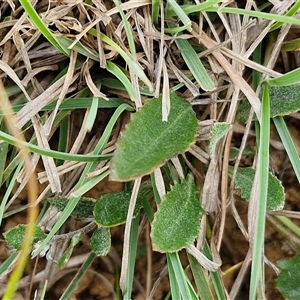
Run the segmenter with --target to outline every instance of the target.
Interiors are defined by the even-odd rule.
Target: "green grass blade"
[[[297,13],[300,8],[300,2],[298,1],[296,1],[296,2],[289,10],[285,15],[286,16],[292,16]],[[284,23],[282,22],[278,22],[276,23],[271,27],[270,32],[275,30],[281,27]]]
[[[1,201],[0,210],[0,226],[1,226],[4,214],[5,207],[8,200],[11,195],[11,193],[17,181],[17,177],[19,174],[23,166],[23,163],[19,163],[12,178],[10,180],[9,184]]]
[[[66,47],[62,46],[57,38],[53,34],[41,19],[32,5],[30,1],[26,0],[21,0],[19,1],[26,12],[30,18],[37,28],[51,44],[66,56],[70,56],[70,50]]]
[[[191,21],[189,17],[187,15],[182,9],[181,7],[176,1],[172,0],[167,0],[167,4],[172,8],[180,20],[184,25],[185,28],[189,31],[191,31]]]
[[[126,36],[131,54],[134,60],[136,60],[136,51],[135,44],[132,32],[131,27],[120,5],[119,0],[113,0],[113,1],[118,9],[119,12],[121,16],[124,25],[125,33],[126,31]]]
[[[283,75],[276,78],[270,79],[267,80],[268,84],[272,86],[288,86],[293,85],[299,83],[300,79],[299,77],[300,75],[300,68],[298,68],[296,69],[291,71]]]
[[[198,262],[192,255],[188,254],[187,253],[189,262],[195,283],[197,287],[198,293],[200,296],[201,294],[201,300],[213,300],[213,296],[210,289],[208,279],[206,277],[202,267]]]
[[[156,26],[158,26],[158,22],[160,7],[161,1],[159,0],[152,0],[151,12],[152,20],[153,24]]]
[[[250,299],[255,299],[258,290],[258,286],[263,284],[264,264],[264,242],[265,224],[268,189],[269,163],[269,152],[270,130],[270,102],[268,85],[264,85],[262,104],[262,108],[260,132],[259,142],[257,174],[258,178],[258,194],[259,200],[257,204],[254,232],[252,255],[252,262],[250,282]]]
[[[181,39],[175,39],[175,42],[178,48],[181,52],[181,55],[189,69],[193,75],[195,79],[201,88],[206,91],[212,90],[216,87],[215,86],[213,82],[209,76],[197,54],[193,48],[190,44],[189,41]],[[167,24],[171,28],[176,28],[174,24],[170,23]]]
[[[218,300],[226,300],[227,298],[225,294],[223,283],[223,282],[220,276],[219,272],[210,272],[212,283],[216,293],[217,297]],[[203,249],[203,253],[208,259],[212,260],[212,257],[210,249],[207,241],[205,241]]]
[[[91,131],[96,119],[97,114],[98,110],[97,107],[98,109],[99,98],[97,97],[93,97],[93,98],[90,109],[89,108],[89,113],[85,124],[83,125],[86,127],[87,131]]]
[[[112,157],[113,156],[109,154],[101,155],[96,155],[72,154],[61,152],[58,151],[45,149],[27,142],[22,141],[2,131],[0,131],[0,140],[2,140],[14,146],[21,145],[28,148],[31,152],[55,158],[57,159],[75,161],[85,161],[83,162],[95,161],[106,160]]]
[[[14,252],[3,262],[2,263],[0,266],[0,275],[1,275],[8,270],[9,270],[16,259],[19,253],[19,252],[15,251],[17,252]]]
[[[126,299],[130,300],[131,298],[132,289],[133,285],[134,273],[136,257],[137,249],[138,236],[139,218],[137,217],[132,220],[130,235],[130,245],[129,249],[128,266],[127,274],[125,284],[125,292],[122,299]]]
[[[172,281],[170,280],[171,285],[172,299],[195,299],[195,293],[190,291],[190,287],[188,283],[188,279],[183,269],[177,252],[173,253],[167,253],[168,267],[168,268],[171,267],[171,271],[172,277],[174,273],[175,278],[172,279]],[[177,293],[178,295],[178,289],[179,291],[181,296],[182,297],[178,298]],[[173,295],[175,291],[176,295]]]
[[[205,11],[209,8],[216,4],[217,4],[223,0],[208,0],[196,5],[182,5],[181,7],[183,11],[187,14],[198,12]],[[166,13],[167,16],[176,16],[176,12],[173,10],[167,10]]]
[[[95,253],[91,252],[87,258],[86,260],[78,271],[75,277],[74,277],[69,285],[62,295],[59,299],[60,300],[66,300],[70,299],[70,298],[78,286],[79,283],[88,270],[94,260],[97,256]]]
[[[277,131],[279,135],[293,167],[293,169],[295,173],[299,183],[300,183],[300,160],[299,155],[295,146],[295,144],[291,136],[283,117],[279,116],[272,119],[276,127]]]
[[[114,50],[120,54],[128,65],[131,70],[147,85],[150,91],[151,93],[153,89],[153,88],[152,84],[145,74],[143,70],[138,63],[131,58],[121,47],[107,36],[105,34],[101,33],[101,40],[112,47]],[[89,30],[89,33],[96,37],[97,37],[97,33],[95,29],[93,28]]]
[[[261,12],[253,10],[248,10],[239,8],[229,7],[217,7],[213,5],[222,1],[214,0],[211,1],[206,1],[203,3],[195,5],[183,5],[182,10],[187,14],[203,11],[210,12],[218,12],[236,14],[241,15],[245,15],[258,18],[285,23],[296,25],[300,26],[300,20],[294,17],[277,15],[271,13]],[[172,10],[167,12],[168,16],[176,16],[176,13]]]
[[[171,291],[172,299],[182,299],[181,296],[179,286],[177,282],[176,274],[172,264],[171,261],[170,255],[168,254],[167,254],[168,272],[169,276],[170,286]]]
[[[91,97],[77,97],[75,98],[68,98],[59,106],[59,110],[64,110],[81,109],[90,108],[94,99]],[[122,99],[118,98],[109,98],[109,100],[108,101],[102,98],[98,98],[98,104],[97,108],[115,108],[119,106],[125,102]],[[39,110],[42,111],[50,111],[54,109],[56,105],[57,101],[55,101]],[[24,104],[15,104],[17,105],[12,105],[13,112],[17,112],[21,110],[24,106]],[[1,110],[0,112],[0,116],[4,115],[3,114]]]
[[[126,89],[130,98],[133,102],[137,101],[138,97],[136,94],[136,92],[133,87],[131,83],[124,73],[115,63],[107,61],[107,70],[114,75],[114,76],[118,78],[121,83],[122,81],[122,83]]]
[[[3,175],[7,160],[8,144],[9,143],[1,143],[0,146],[0,187],[3,183],[2,181],[3,179]]]

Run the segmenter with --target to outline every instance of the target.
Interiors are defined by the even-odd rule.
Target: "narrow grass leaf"
[[[284,117],[279,116],[275,118],[273,118],[273,121],[276,127],[278,133],[286,151],[290,160],[299,183],[300,183],[300,161],[299,154],[285,122],[283,118]]]
[[[228,7],[217,7],[210,5],[211,6],[207,5],[209,6],[204,10],[207,12],[215,12],[228,13],[242,15],[264,19],[272,21],[276,21],[300,26],[300,20],[294,17],[287,16],[283,16],[275,14],[257,11],[255,10],[250,10],[238,8]],[[198,11],[197,6],[199,5],[188,5],[182,8],[187,13],[191,13],[196,12]],[[207,0],[205,3],[208,2]]]
[[[125,15],[123,10],[120,5],[119,0],[113,0],[113,1],[117,8],[121,16],[124,27],[126,34],[126,36],[131,54],[134,60],[136,60],[136,51],[134,39],[132,32],[131,26],[128,21]]]
[[[109,45],[116,51],[121,55],[128,65],[131,70],[147,85],[151,93],[153,91],[153,87],[152,84],[145,74],[143,70],[139,64],[135,61],[116,43],[107,36],[105,34],[101,33],[101,40]],[[97,33],[95,29],[93,28],[89,30],[90,31],[88,32],[97,37]]]
[[[93,161],[107,160],[113,156],[108,154],[104,155],[91,155],[71,154],[57,151],[48,149],[45,149],[30,143],[22,141],[2,131],[0,131],[0,140],[2,140],[14,146],[21,145],[28,148],[31,152],[51,157],[58,159],[74,161],[82,161],[86,162]]]
[[[167,254],[167,263],[169,279],[170,283],[170,287],[171,291],[172,299],[182,299],[181,296],[179,287],[178,282],[177,280],[175,271],[171,262],[170,255],[171,254]]]
[[[300,80],[300,68],[295,69],[281,76],[267,80],[267,83],[272,86],[285,86],[285,87],[297,84],[298,89],[300,88],[299,84]]]
[[[148,100],[144,106],[133,116],[122,137],[118,142],[116,150],[110,167],[112,179],[118,181],[128,181],[143,175],[151,173],[155,168],[160,166],[168,159],[176,154],[184,152],[194,143],[198,125],[197,119],[191,105],[183,99],[173,93],[170,95],[171,101],[171,109],[168,118],[168,122],[162,122],[162,103],[161,98],[155,98]]]
[[[292,16],[296,14],[300,8],[300,2],[298,1],[295,2],[295,3],[289,10],[285,15],[286,16]],[[278,22],[273,25],[272,26],[269,31],[270,31],[270,32],[275,30],[281,27],[284,23],[285,22]]]
[[[277,287],[285,299],[293,300],[297,300],[300,299],[300,288],[299,284],[300,280],[300,275],[299,271],[300,267],[300,257],[299,255],[297,256],[292,258],[288,260],[282,260],[277,262],[278,267],[281,269],[281,272],[276,280],[276,283]]]
[[[190,19],[185,12],[184,12],[179,4],[173,0],[167,0],[167,3],[177,15],[180,20],[184,25],[187,30],[190,31],[192,30],[191,25],[191,21]]]
[[[183,39],[177,38],[179,39],[175,39],[175,42],[178,48],[181,52],[180,53],[190,71],[201,88],[206,91],[210,91],[214,89],[216,87],[215,86],[212,80],[209,76],[203,65],[196,52],[188,41]],[[174,28],[175,26],[170,24],[169,22],[169,27]]]
[[[252,250],[252,264],[250,280],[250,299],[255,299],[257,291],[258,285],[263,285],[263,280],[264,260],[262,255],[264,248],[265,221],[267,204],[268,191],[269,165],[269,152],[270,130],[270,103],[268,85],[264,85],[262,101],[261,126],[261,130],[259,139],[258,160],[257,173],[258,171],[258,194],[259,200],[257,203],[254,231]],[[263,296],[261,295],[257,297]]]
[[[214,299],[210,289],[208,277],[206,276],[202,267],[198,262],[192,255],[188,254],[189,265],[190,265],[193,276],[198,292],[199,295],[201,295],[201,299],[204,300],[212,300]]]
[[[15,263],[18,256],[20,252],[16,251],[12,253],[11,254],[6,260],[1,263],[0,268],[0,276],[8,275],[6,274],[9,273],[9,269],[10,271],[13,267],[14,263]]]
[[[10,197],[13,190],[15,186],[15,184],[22,168],[23,168],[23,163],[21,162],[19,162],[14,173],[9,182],[9,184],[7,188],[6,189],[4,196],[2,196],[0,207],[0,224],[1,226],[4,216],[5,207],[7,203],[7,202]]]
[[[26,0],[20,0],[20,2],[22,6],[30,18],[37,28],[52,45],[66,56],[70,56],[70,50],[60,44],[59,40],[56,37],[48,28],[42,20],[32,5],[30,1]]]
[[[210,272],[211,280],[212,280],[212,284],[216,293],[217,297],[218,300],[226,300],[227,298],[225,295],[224,287],[223,282],[221,278],[220,274],[217,270],[216,272]],[[209,245],[207,241],[205,241],[203,249],[203,253],[207,256],[208,259],[212,260],[211,249],[210,251]]]
[[[128,263],[128,267],[126,276],[125,281],[125,289],[123,297],[124,300],[128,300],[132,299],[132,294],[131,296],[133,286],[135,265],[137,257],[137,251],[139,227],[139,217],[137,217],[132,220],[130,231],[129,250]]]
[[[138,99],[138,97],[134,88],[129,80],[121,69],[115,63],[108,61],[107,62],[107,70],[120,80],[119,81],[123,84],[126,89],[131,100],[134,102]]]
[[[155,26],[158,26],[158,19],[159,17],[160,3],[162,1],[158,0],[152,0],[151,11],[152,21]]]
[[[172,285],[171,284],[172,299],[184,299],[182,300],[188,299],[192,300],[197,299],[199,298],[194,296],[196,295],[194,291],[190,289],[189,281],[183,269],[179,258],[178,253],[168,253],[167,256],[168,268],[170,267],[172,268],[172,272],[174,275],[175,279]],[[177,295],[179,289],[180,297],[176,298],[172,291],[175,291]],[[174,286],[175,285],[179,286],[178,287],[178,288]]]
[[[96,203],[94,209],[94,215],[95,221],[99,226],[106,227],[113,227],[125,223],[130,202],[131,192],[125,191],[116,192],[103,195]],[[140,211],[142,202],[143,202],[142,195],[139,195],[136,204],[134,212],[134,216],[136,217]]]
[[[4,143],[6,142],[0,144],[0,187],[3,183],[2,181],[3,177],[3,173],[6,165],[7,159],[8,143]]]
[[[92,263],[97,256],[94,252],[90,253],[88,257],[77,273],[75,277],[73,278],[71,282],[62,295],[59,299],[60,300],[69,300],[76,289],[79,285],[79,283],[83,277],[87,272]]]
[[[204,2],[199,4],[187,5],[182,5],[181,7],[183,11],[187,14],[198,12],[205,11],[209,8],[217,4],[223,0],[208,0]],[[176,16],[176,12],[172,9],[168,9],[166,13],[169,16]]]
[[[98,111],[98,105],[99,107],[98,101],[99,103],[99,97],[93,97],[91,105],[89,111],[86,121],[84,125],[87,131],[90,132],[92,129],[96,119]]]
[[[97,256],[106,256],[110,249],[111,245],[111,240],[110,229],[101,227],[99,228],[97,228],[93,233],[91,239],[91,248],[94,253],[96,253]]]
[[[174,252],[178,251],[192,243],[193,243],[197,236],[200,226],[200,215],[204,212],[201,207],[198,198],[198,191],[194,182],[193,176],[190,173],[187,178],[182,183],[174,185],[169,193],[165,196],[165,200],[159,205],[159,210],[154,214],[154,219],[151,225],[151,234],[153,249],[160,252]]]

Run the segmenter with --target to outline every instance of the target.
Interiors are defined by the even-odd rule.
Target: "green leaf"
[[[140,111],[133,115],[132,119],[118,143],[117,149],[114,154],[110,170],[111,170],[110,177],[116,181],[128,181],[143,175],[151,173],[153,169],[160,166],[168,159],[176,154],[184,152],[194,143],[198,125],[197,119],[191,105],[183,99],[172,93],[171,96],[171,107],[167,122],[162,121],[162,102],[161,98],[154,98],[147,101]]]
[[[221,138],[225,136],[229,131],[231,129],[231,125],[228,123],[222,122],[218,122],[220,123],[215,123],[213,126],[211,133],[212,134],[209,147],[210,156],[213,158],[215,157],[216,153],[216,148],[217,144]]]
[[[26,232],[27,226],[29,225],[20,224],[4,233],[4,237],[7,243],[15,249],[20,250],[22,246]],[[34,234],[32,238],[32,244],[42,240],[47,236],[39,226],[35,225],[35,230]]]
[[[125,223],[129,206],[131,196],[131,192],[125,191],[116,192],[104,195],[96,202],[94,209],[94,215],[95,221],[99,226],[106,227],[113,227]],[[141,204],[144,196],[139,194],[137,199],[136,208],[135,206],[134,216],[137,216],[141,208]]]
[[[299,273],[300,265],[300,257],[299,255],[291,259],[279,261],[277,264],[278,266],[282,271],[278,277],[276,281],[277,285],[277,287],[284,297],[286,299],[292,300],[296,300],[300,299],[300,284],[299,286],[300,278],[300,271]]]
[[[268,191],[267,210],[279,210],[283,208],[285,196],[284,189],[279,179],[271,173],[269,173],[268,187]],[[255,170],[250,167],[245,168],[238,168],[235,184],[237,188],[241,190],[241,197],[248,201],[249,201],[251,193],[252,186],[254,179],[255,174]]]
[[[283,116],[300,110],[300,85],[292,85],[288,86],[269,86],[270,100],[270,114],[271,118],[278,116]],[[236,118],[237,122],[246,122],[248,118],[250,110],[250,102],[246,101],[242,101],[239,107]]]
[[[154,250],[161,252],[173,252],[178,251],[192,243],[195,239],[197,237],[200,225],[200,214],[204,212],[201,207],[199,202],[198,195],[199,191],[198,191],[194,182],[193,176],[190,173],[187,178],[180,184],[175,185],[169,193],[165,196],[165,200],[160,204],[158,210],[155,214],[152,224],[151,236]]]
[[[298,68],[296,69],[291,71],[287,73],[276,78],[270,79],[267,80],[267,84],[274,86],[285,86],[285,87],[294,85],[299,83],[300,68]],[[299,86],[298,87],[299,89]]]
[[[196,52],[188,41],[183,39],[175,39],[175,42],[177,46],[180,51],[180,53],[184,60],[189,70],[193,75],[195,79],[201,88],[206,91],[210,91],[214,89],[215,87],[214,83],[213,82],[209,76],[206,70],[198,56]]]
[[[91,246],[92,250],[96,255],[101,256],[105,256],[109,252],[111,245],[111,240],[110,229],[106,228],[100,227],[93,232],[91,239]]]
[[[82,197],[72,212],[71,215],[81,219],[93,217],[93,212],[96,200],[92,198]],[[57,208],[58,210],[63,211],[67,205],[69,201],[68,197],[61,196],[57,196],[48,199],[49,203]]]

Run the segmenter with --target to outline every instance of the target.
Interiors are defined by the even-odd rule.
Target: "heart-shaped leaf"
[[[109,252],[111,245],[111,240],[110,229],[106,228],[100,227],[93,232],[91,239],[91,245],[92,251],[98,255],[99,256],[105,256]]]
[[[152,224],[151,236],[154,250],[161,252],[174,252],[178,251],[192,243],[197,237],[200,225],[200,214],[204,212],[200,205],[198,197],[198,191],[194,182],[193,176],[191,174],[180,184],[176,184],[169,193],[165,196],[165,200],[160,204],[158,210],[155,214]]]
[[[161,98],[154,98],[148,101],[132,118],[118,143],[117,150],[115,151],[110,169],[110,175],[113,180],[118,181],[127,181],[132,180],[137,177],[151,173],[153,169],[163,164],[166,160],[175,155],[186,151],[194,142],[198,126],[198,122],[195,114],[190,104],[172,92],[170,96],[171,102],[171,107],[167,122],[162,121],[162,103]]]
[[[284,189],[281,183],[276,176],[269,172],[268,191],[267,210],[279,210],[283,208],[285,196]],[[238,169],[235,183],[236,187],[241,190],[241,197],[248,201],[249,201],[250,197],[255,174],[255,170],[250,167],[246,168],[240,168]]]
[[[20,224],[4,233],[4,237],[8,244],[14,248],[14,249],[19,250],[21,249],[25,236],[28,225],[22,224]],[[35,225],[34,236],[33,234],[32,240],[32,244],[42,240],[47,236],[39,226]]]
[[[276,281],[277,283],[277,287],[284,297],[286,299],[292,300],[296,300],[300,299],[300,284],[299,286],[300,278],[300,271],[299,273],[300,265],[300,257],[299,255],[291,259],[279,261],[277,264],[278,266],[282,271],[278,277]]]
[[[96,203],[94,209],[94,215],[95,221],[99,226],[106,227],[113,227],[125,223],[130,202],[131,192],[125,191],[121,191],[103,195]],[[134,212],[134,217],[138,214],[141,208],[143,194],[139,194],[137,200]]]

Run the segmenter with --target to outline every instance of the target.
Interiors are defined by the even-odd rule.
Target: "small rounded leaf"
[[[111,240],[110,229],[106,228],[100,227],[93,232],[91,239],[91,245],[92,251],[98,255],[99,256],[105,256],[109,252],[111,245]]]
[[[193,176],[189,175],[181,184],[176,184],[169,193],[165,196],[165,200],[160,204],[158,210],[155,214],[152,224],[151,234],[153,249],[160,252],[174,252],[178,251],[192,243],[193,243],[197,236],[200,226],[200,214],[204,212],[200,205],[198,197],[198,191],[194,182]]]
[[[125,191],[116,192],[104,195],[96,202],[94,209],[94,215],[95,221],[99,226],[106,227],[113,227],[122,224],[126,222],[127,214],[130,202],[131,192]],[[142,199],[143,195],[139,194],[137,200],[134,212],[134,217],[138,214],[141,208]]]

